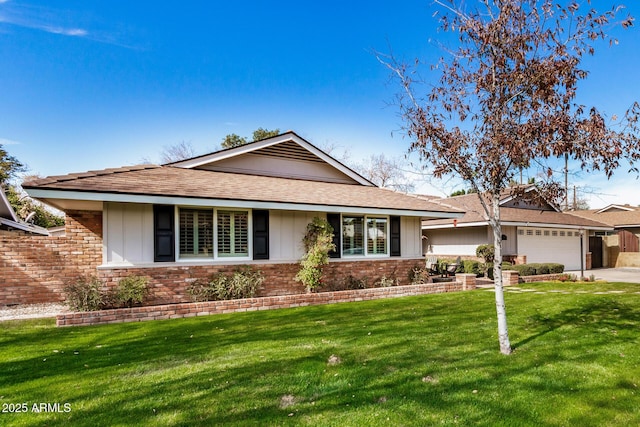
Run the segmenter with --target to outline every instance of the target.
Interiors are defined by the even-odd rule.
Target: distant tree
[[[268,130],[260,127],[253,132],[253,141],[257,141],[265,139],[276,136],[280,134],[280,129]]]
[[[227,149],[236,147],[247,144],[249,142],[247,138],[238,135],[234,133],[225,136],[221,144],[223,149]],[[253,141],[257,141],[279,135],[280,133],[279,129],[269,130],[260,127],[253,132]]]
[[[406,175],[403,170],[401,161],[396,158],[388,158],[383,154],[371,155],[369,159],[365,160],[362,164],[356,165],[355,169],[363,176],[380,187],[393,189],[398,191],[411,192],[414,190],[415,186]]]
[[[26,166],[19,161],[14,157],[8,154],[8,153],[0,143],[0,185],[7,185],[10,180],[16,177],[18,173],[26,171]]]
[[[234,133],[226,135],[221,145],[223,149],[227,149],[236,147],[247,144],[248,143],[247,139],[238,135]]]
[[[467,194],[465,193],[467,192],[463,189],[455,191],[450,194],[450,197],[454,197]]]
[[[402,88],[399,103],[407,134],[412,140],[410,150],[418,153],[423,163],[432,165],[435,177],[455,175],[461,178],[477,192],[481,206],[493,232],[495,251],[494,263],[495,295],[500,352],[511,354],[502,279],[502,240],[500,208],[501,195],[507,190],[514,194],[522,190],[522,186],[508,187],[509,182],[523,169],[535,168],[540,165],[546,181],[538,185],[546,199],[556,200],[562,190],[549,164],[566,153],[586,170],[603,170],[609,178],[623,159],[627,159],[633,171],[638,171],[634,164],[640,159],[639,127],[640,107],[636,102],[627,112],[614,130],[596,108],[588,108],[575,102],[578,85],[589,74],[580,67],[583,57],[594,53],[594,42],[599,39],[611,40],[605,33],[605,28],[614,23],[619,7],[601,14],[594,10],[583,11],[584,2],[570,1],[567,7],[550,0],[480,0],[473,2],[460,2],[456,0],[434,0],[439,7],[441,30],[456,34],[457,47],[449,50],[431,70],[441,77],[436,83],[420,75],[420,59],[408,64],[396,61],[393,57],[378,57],[399,80]],[[632,25],[633,19],[629,15],[620,22],[624,28]]]
[[[191,158],[196,156],[195,151],[191,142],[183,141],[177,144],[169,146],[164,146],[161,155],[161,163],[171,163]]]

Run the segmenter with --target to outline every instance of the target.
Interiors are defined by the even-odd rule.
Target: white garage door
[[[581,266],[580,247],[580,240],[579,231],[575,230],[534,228],[519,227],[517,235],[518,255],[526,255],[527,263],[559,263],[565,265],[565,271],[570,270],[580,270]]]

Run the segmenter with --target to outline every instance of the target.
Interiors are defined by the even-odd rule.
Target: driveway
[[[599,269],[585,270],[583,275],[586,277],[595,276],[596,280],[604,280],[610,282],[640,283],[640,268],[603,268]],[[574,274],[579,277],[580,275],[580,271],[567,271],[567,273]]]

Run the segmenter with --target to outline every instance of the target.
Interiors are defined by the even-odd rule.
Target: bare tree
[[[354,167],[358,172],[370,181],[381,187],[393,189],[398,191],[411,192],[415,189],[415,186],[403,171],[401,159],[393,158],[388,158],[383,154],[372,155],[362,163]]]
[[[508,183],[518,175],[520,169],[539,168],[546,179],[539,184],[542,195],[556,199],[562,194],[562,188],[548,163],[567,154],[586,170],[603,170],[609,178],[626,158],[632,171],[638,171],[634,165],[640,158],[638,131],[639,104],[635,103],[617,123],[608,123],[597,109],[578,105],[575,101],[579,81],[587,77],[587,72],[579,67],[583,57],[594,53],[596,40],[610,40],[604,30],[614,23],[619,7],[600,13],[594,10],[583,11],[583,5],[571,1],[567,7],[548,0],[478,0],[473,10],[466,10],[454,0],[435,0],[439,8],[441,29],[456,34],[457,46],[430,69],[440,77],[436,83],[420,78],[420,60],[408,65],[388,56],[378,55],[379,60],[388,66],[403,88],[398,101],[405,124],[405,130],[412,141],[410,151],[418,153],[423,162],[432,164],[435,177],[455,175],[467,182],[478,195],[485,216],[493,231],[495,250],[494,268],[496,308],[500,351],[505,354],[511,353],[502,280],[502,250],[500,206],[501,194],[522,192],[522,186],[509,187]],[[632,25],[633,18],[626,16],[619,23],[625,28]]]
[[[183,141],[177,144],[169,146],[164,146],[161,155],[161,163],[171,163],[190,158],[195,157],[195,150],[190,142]]]

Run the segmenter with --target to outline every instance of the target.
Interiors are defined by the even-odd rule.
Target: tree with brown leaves
[[[594,54],[596,44],[602,40],[614,42],[605,32],[612,25],[632,26],[633,20],[630,16],[619,18],[621,7],[597,13],[588,3],[573,1],[564,6],[548,0],[480,0],[469,4],[466,10],[457,0],[436,0],[441,30],[457,34],[457,46],[431,67],[430,72],[440,74],[437,83],[420,76],[420,60],[408,65],[388,56],[378,56],[403,86],[399,102],[407,133],[411,140],[410,151],[417,153],[423,163],[432,166],[434,177],[459,176],[478,194],[486,219],[492,228],[495,248],[494,277],[500,351],[505,354],[511,353],[502,283],[502,253],[500,201],[505,192],[512,194],[522,192],[519,186],[509,187],[509,183],[523,169],[535,169],[547,178],[538,183],[542,197],[553,200],[562,195],[562,190],[550,165],[554,161],[567,155],[578,163],[583,170],[602,170],[609,178],[626,158],[632,171],[638,172],[635,164],[640,158],[638,123],[640,107],[637,103],[630,107],[622,118],[609,120],[595,108],[588,108],[576,102],[578,83],[587,77],[588,72],[580,67],[583,57]]]

